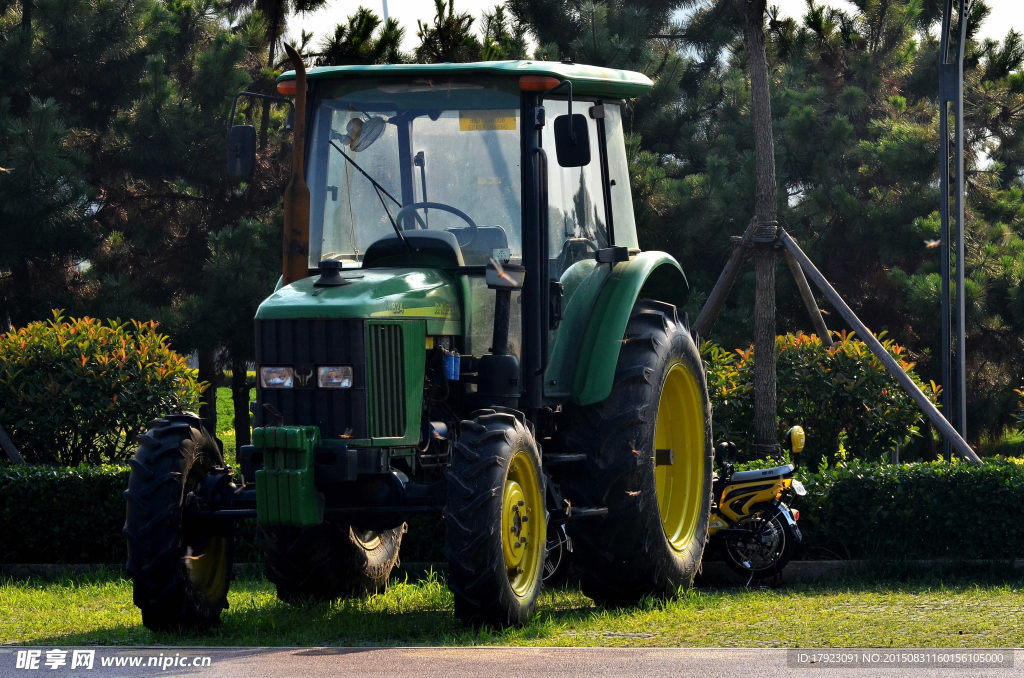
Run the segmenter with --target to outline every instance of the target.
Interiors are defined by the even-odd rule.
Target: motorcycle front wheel
[[[564,525],[549,525],[547,534],[546,555],[542,580],[544,585],[549,588],[554,588],[563,584],[568,578],[571,570],[572,544],[566,533]]]
[[[752,512],[735,526],[738,528],[750,530],[751,536],[728,536],[724,538],[722,544],[724,559],[728,567],[734,572],[748,581],[754,581],[772,578],[788,564],[799,540],[779,506],[770,503],[753,507]]]

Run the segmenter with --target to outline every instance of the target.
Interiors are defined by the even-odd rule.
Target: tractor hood
[[[427,320],[427,335],[458,335],[462,333],[458,283],[442,270],[429,268],[382,268],[378,269],[346,269],[340,275],[349,283],[340,286],[320,287],[315,286],[318,276],[309,277],[278,289],[258,307],[256,320],[305,319],[408,319]]]

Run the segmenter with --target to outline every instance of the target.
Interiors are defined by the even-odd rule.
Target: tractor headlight
[[[322,388],[352,388],[353,374],[352,367],[346,366],[327,366],[318,368],[318,386]]]
[[[260,383],[263,388],[292,388],[294,380],[294,369],[291,367],[262,367],[260,370]]]

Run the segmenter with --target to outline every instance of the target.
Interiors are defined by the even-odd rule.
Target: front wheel
[[[525,624],[534,614],[542,581],[546,536],[545,482],[536,442],[520,413],[480,410],[472,421],[462,421],[460,439],[455,443],[451,469],[446,475],[448,486],[448,502],[444,512],[447,530],[445,548],[450,567],[449,586],[454,596],[455,614],[465,623],[477,626],[488,624],[497,628]]]
[[[390,574],[398,562],[402,537],[406,530],[406,525],[378,532],[343,524],[326,521],[318,525],[305,527],[260,527],[257,533],[257,544],[263,555],[265,577],[276,585],[278,598],[290,604],[327,602],[344,597],[366,595],[386,590]]]
[[[147,433],[138,437],[138,452],[129,463],[132,469],[124,496],[127,502],[124,535],[127,540],[127,571],[133,581],[133,599],[141,611],[144,627],[154,631],[202,630],[219,622],[221,611],[226,608],[232,566],[233,524],[194,517],[185,507],[194,502],[201,485],[221,473],[230,476],[218,444],[203,428],[201,420],[192,414],[170,415],[151,424]]]
[[[779,507],[772,504],[764,504],[753,507],[751,513],[738,523],[735,527],[750,531],[747,535],[737,536],[729,535],[723,538],[722,547],[726,564],[735,573],[748,580],[761,580],[771,578],[781,571],[791,559],[799,538]]]

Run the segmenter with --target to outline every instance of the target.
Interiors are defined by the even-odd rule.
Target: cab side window
[[[575,263],[594,258],[595,251],[609,246],[607,222],[601,177],[598,136],[596,121],[588,119],[591,153],[591,163],[582,167],[560,167],[555,159],[554,118],[567,114],[567,101],[549,99],[544,101],[548,122],[543,128],[542,143],[548,154],[549,255],[550,259],[549,271],[552,280],[559,280]],[[573,112],[586,115],[591,103],[584,101],[574,101]]]
[[[630,188],[629,164],[626,152],[621,109],[619,104],[604,103],[605,114],[604,123],[607,142],[610,199],[614,230],[615,245],[635,249],[639,248],[634,219],[633,205]]]

